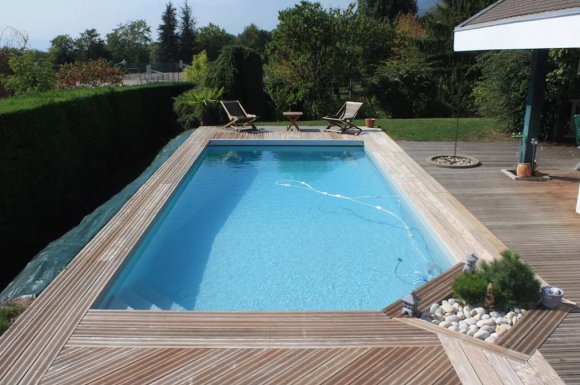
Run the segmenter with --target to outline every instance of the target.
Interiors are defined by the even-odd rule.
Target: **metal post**
[[[532,58],[530,80],[526,102],[526,108],[525,112],[523,133],[519,157],[519,162],[533,164],[533,146],[531,143],[532,138],[537,138],[539,133],[540,120],[545,90],[545,82],[547,70],[548,49],[532,50]]]
[[[532,177],[535,173],[536,169],[536,152],[538,143],[539,143],[537,138],[533,137],[535,138],[531,138],[530,143],[532,147]]]

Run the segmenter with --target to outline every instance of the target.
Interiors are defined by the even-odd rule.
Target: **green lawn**
[[[430,119],[377,119],[375,125],[379,127],[391,137],[396,140],[427,141],[445,141],[454,140],[458,120],[455,118],[432,118]],[[500,131],[501,127],[494,119],[484,118],[459,118],[459,126],[458,139],[464,141],[509,140],[511,137]],[[327,126],[324,120],[315,120],[313,121],[299,121],[299,126]],[[283,126],[287,125],[287,121],[279,121],[277,122],[259,122],[258,125],[272,125]],[[364,126],[364,120],[355,120],[355,125]]]

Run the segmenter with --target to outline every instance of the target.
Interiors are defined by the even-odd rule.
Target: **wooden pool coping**
[[[237,349],[232,358],[249,354],[248,365],[255,365],[257,357],[270,356],[260,350],[255,351],[256,357],[247,349],[338,349],[333,359],[365,366],[365,360],[357,361],[354,357],[368,357],[385,380],[395,374],[405,381],[417,379],[418,371],[431,366],[438,377],[428,376],[420,380],[425,383],[456,383],[458,379],[465,383],[478,372],[480,363],[469,361],[470,354],[482,354],[469,347],[470,343],[421,329],[415,325],[388,318],[381,312],[274,314],[231,314],[223,316],[235,323],[249,317],[246,326],[224,338],[222,334],[234,327],[230,324],[214,328],[218,314],[212,312],[204,321],[202,314],[96,311],[90,307],[151,223],[193,163],[211,140],[325,140],[352,141],[353,137],[333,133],[287,132],[237,133],[211,128],[201,128],[195,131],[74,259],[0,339],[0,384],[80,383],[101,382],[103,376],[108,375],[105,363],[110,362],[107,352],[127,359],[127,364],[110,383],[121,383],[120,378],[131,373],[127,368],[143,368],[144,357],[154,358],[174,354],[173,359],[186,366],[194,360],[223,353],[219,349]],[[507,248],[451,195],[387,136],[381,133],[366,133],[354,139],[363,141],[367,153],[382,171],[389,175],[446,245],[457,262],[472,251],[484,259],[492,259]],[[540,367],[546,372],[545,362],[535,353],[525,356],[511,355],[490,348],[487,357],[482,362],[502,373],[508,371],[503,360],[523,359],[526,373]],[[391,355],[407,357],[404,349],[414,349],[416,365],[408,367],[403,361],[390,372],[377,366],[371,358]],[[515,376],[525,370],[508,363]],[[251,329],[256,322],[264,322],[265,328]],[[292,328],[301,317],[306,319],[304,325]],[[196,317],[202,317],[197,327],[190,326]],[[91,372],[95,378],[85,375],[91,371],[86,365],[99,369]],[[166,327],[173,322],[177,326],[173,332]],[[272,353],[273,361],[279,363],[280,357]],[[283,317],[279,326],[275,326],[277,317]],[[248,328],[259,332],[248,336]],[[481,375],[477,375],[481,383],[485,383]],[[450,362],[455,371],[449,372]],[[292,354],[283,350],[280,355]],[[337,365],[337,373],[344,367]]]

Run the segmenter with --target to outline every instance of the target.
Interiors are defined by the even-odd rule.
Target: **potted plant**
[[[516,169],[516,175],[519,177],[528,177],[532,176],[532,164],[530,163],[518,163]]]
[[[366,118],[365,120],[365,124],[367,128],[373,128],[375,123],[376,118]]]

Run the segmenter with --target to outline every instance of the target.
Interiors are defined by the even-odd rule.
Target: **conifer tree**
[[[399,14],[409,14],[407,13],[417,14],[418,9],[416,0],[358,0],[358,12],[363,15],[383,20],[387,19],[393,21],[397,18]]]
[[[179,31],[179,58],[185,62],[190,63],[194,54],[196,54],[199,50],[196,43],[197,36],[196,35],[196,24],[195,19],[192,15],[192,10],[187,1],[186,0],[184,5],[181,9],[181,20]]]
[[[162,24],[160,24],[158,28],[159,36],[158,61],[162,63],[174,63],[178,61],[178,40],[177,29],[178,25],[176,13],[176,9],[171,2],[168,2],[162,17]]]
[[[493,3],[495,0],[442,0],[425,16],[426,38],[422,44],[422,51],[426,54],[427,60],[434,70],[433,75],[438,85],[438,97],[441,102],[449,107],[452,115],[468,115],[473,113],[475,109],[472,93],[472,85],[479,78],[480,74],[475,65],[476,60],[480,53],[468,52],[453,52],[453,31],[456,26]]]

